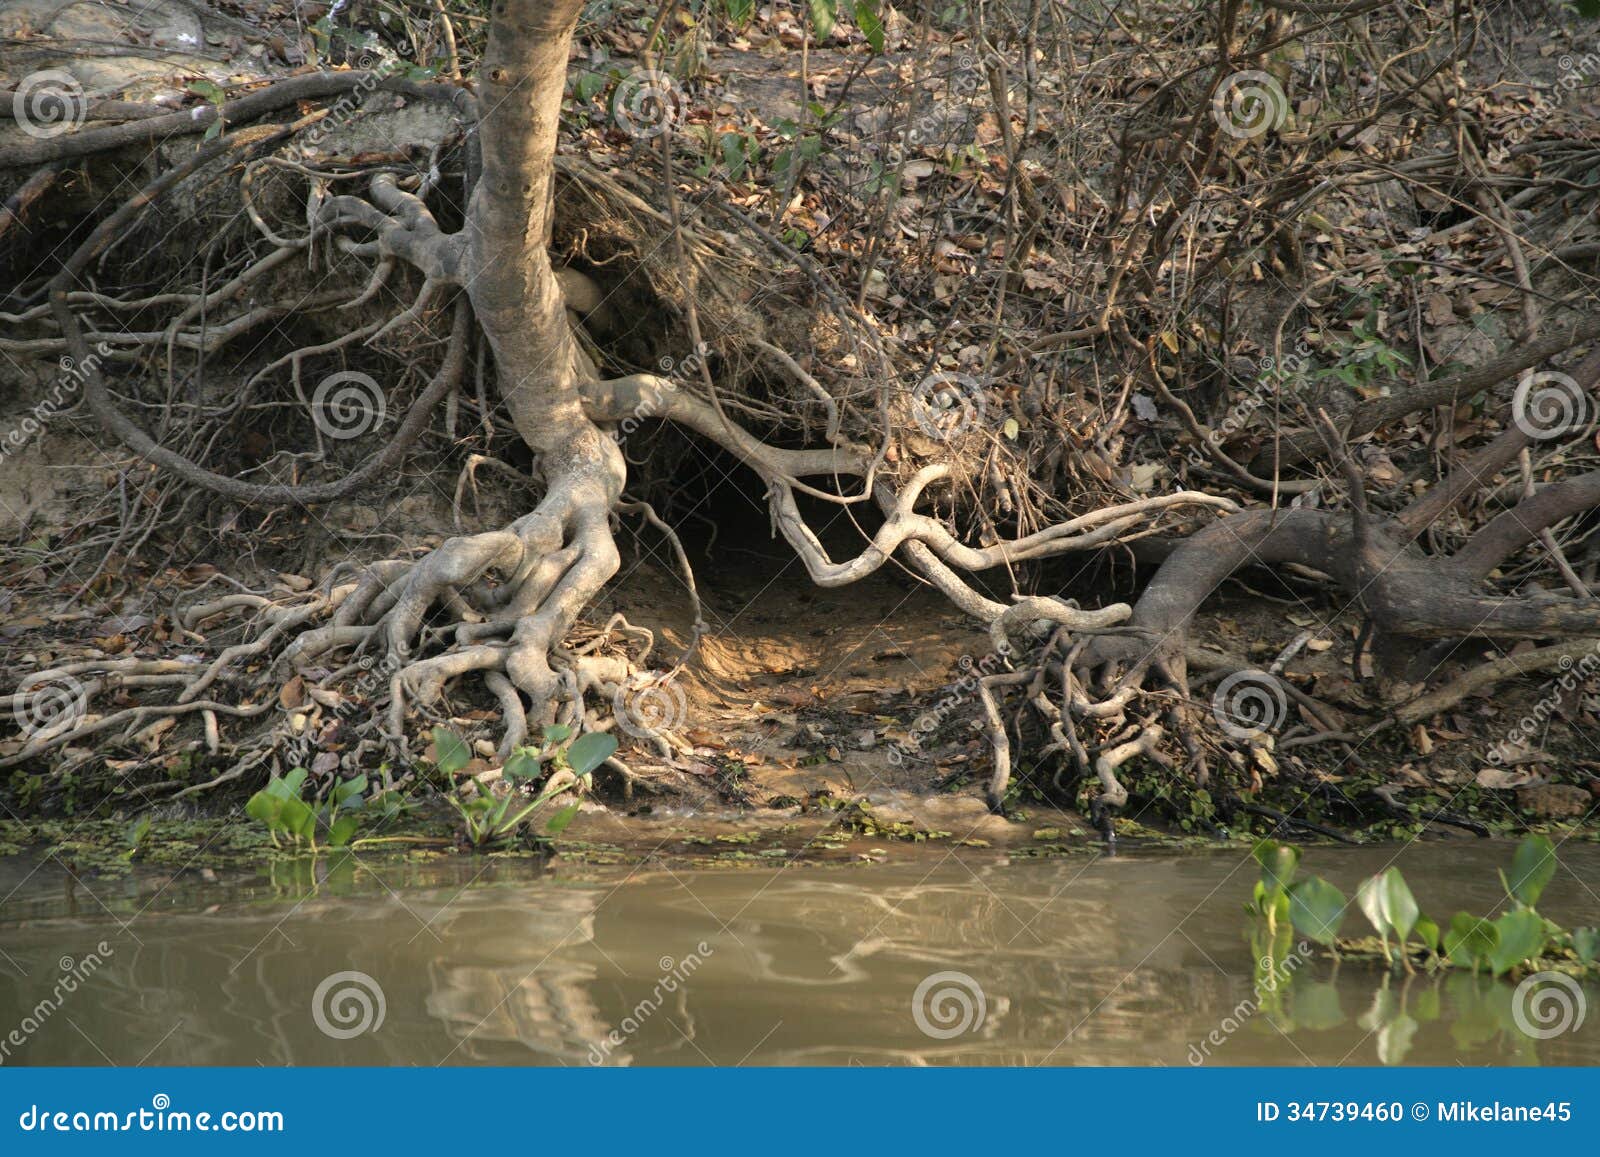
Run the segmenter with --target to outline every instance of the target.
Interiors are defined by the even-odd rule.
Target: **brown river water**
[[[334,860],[220,878],[150,872],[73,884],[56,865],[0,862],[0,1064],[814,1065],[957,1064],[1148,1065],[1600,1064],[1600,985],[1518,993],[1515,985],[1462,974],[1387,978],[1371,967],[1311,955],[1271,991],[1258,991],[1241,908],[1256,875],[1245,850],[1021,861],[896,844],[889,863],[752,870],[556,867],[463,858],[440,866]],[[1503,900],[1494,869],[1510,860],[1508,843],[1458,841],[1350,849],[1308,848],[1305,864],[1349,891],[1361,876],[1397,862],[1427,912],[1444,924],[1457,908],[1490,915]],[[1570,840],[1540,909],[1565,925],[1600,924],[1600,844]]]

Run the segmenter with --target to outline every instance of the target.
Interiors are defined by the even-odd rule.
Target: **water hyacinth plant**
[[[1251,938],[1260,955],[1274,955],[1293,932],[1328,948],[1336,958],[1372,959],[1388,968],[1414,972],[1418,963],[1431,970],[1457,966],[1499,978],[1510,973],[1546,970],[1581,973],[1597,968],[1600,931],[1589,926],[1568,930],[1538,913],[1536,905],[1556,871],[1555,847],[1545,835],[1524,838],[1515,851],[1509,870],[1499,871],[1509,909],[1496,917],[1457,911],[1444,926],[1424,913],[1399,868],[1393,866],[1360,882],[1352,901],[1336,886],[1321,877],[1297,878],[1300,849],[1269,840],[1256,845],[1253,856],[1262,868],[1246,911],[1252,918]],[[1362,938],[1340,938],[1339,933],[1351,906],[1360,911],[1376,935]]]

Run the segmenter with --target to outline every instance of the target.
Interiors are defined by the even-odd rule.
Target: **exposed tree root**
[[[94,227],[15,322],[46,327],[12,352],[72,356],[89,410],[119,444],[189,487],[255,506],[330,502],[389,475],[424,434],[441,402],[455,406],[476,350],[479,417],[491,427],[487,365],[515,431],[534,456],[534,506],[502,528],[456,535],[421,557],[384,559],[292,599],[237,592],[190,607],[179,621],[196,638],[230,616],[250,617],[238,640],[202,663],[115,658],[60,665],[25,678],[12,699],[30,739],[0,770],[102,735],[137,744],[165,719],[195,715],[216,754],[220,718],[281,717],[217,777],[177,790],[191,796],[255,773],[279,745],[307,748],[309,718],[321,710],[354,733],[343,758],[351,769],[377,750],[414,758],[415,720],[436,718],[474,680],[498,707],[501,759],[548,725],[625,730],[667,761],[682,749],[669,685],[705,628],[684,548],[651,505],[625,496],[630,464],[618,441],[626,423],[668,422],[725,451],[758,481],[774,528],[819,586],[845,587],[894,564],[922,578],[988,629],[995,655],[974,686],[995,760],[985,797],[1000,812],[1013,785],[1014,738],[1044,731],[1028,753],[1064,792],[1087,784],[1103,824],[1131,798],[1121,778],[1141,762],[1205,787],[1223,766],[1253,787],[1275,770],[1273,734],[1291,698],[1324,728],[1287,744],[1351,743],[1321,704],[1278,678],[1304,633],[1264,672],[1219,660],[1211,701],[1196,700],[1190,627],[1204,600],[1246,566],[1313,570],[1362,612],[1394,721],[1416,723],[1503,677],[1559,663],[1573,643],[1489,664],[1433,691],[1415,662],[1421,640],[1600,638],[1600,606],[1551,529],[1600,505],[1600,471],[1537,486],[1529,432],[1516,423],[1392,513],[1369,507],[1365,479],[1346,443],[1410,413],[1457,401],[1600,335],[1595,321],[1571,322],[1460,374],[1335,410],[1340,426],[1318,411],[1258,455],[1228,455],[1156,361],[1164,325],[1131,326],[1124,292],[1166,278],[1172,245],[1220,160],[1219,131],[1198,114],[1186,120],[1196,158],[1189,187],[1118,188],[1104,281],[1080,326],[1029,339],[1006,369],[1069,343],[1103,337],[1137,365],[1149,388],[1233,481],[1274,505],[1251,505],[1186,484],[1142,498],[1126,487],[1088,511],[1036,500],[1043,487],[1014,448],[1022,423],[952,441],[939,421],[918,422],[934,454],[909,450],[918,397],[900,387],[887,345],[813,260],[731,203],[712,206],[809,278],[852,368],[833,375],[755,330],[702,333],[704,256],[732,243],[694,234],[664,142],[662,207],[574,159],[556,160],[559,113],[579,0],[497,4],[479,88],[482,110],[461,86],[419,86],[362,73],[302,75],[228,103],[229,132],[177,162]],[[166,355],[170,403],[175,351],[216,352],[268,321],[307,309],[347,310],[362,322],[273,359],[250,375],[250,387],[283,372],[303,402],[302,365],[450,321],[436,368],[378,452],[334,482],[264,482],[220,472],[168,444],[167,415],[154,435],[107,380],[106,367]],[[617,319],[607,292],[576,268],[556,269],[551,252],[557,171],[580,192],[607,191],[671,234],[680,314],[695,353],[692,374],[608,373],[599,340]],[[377,88],[453,104],[469,137],[465,205],[439,210],[436,174],[408,180],[382,168],[332,172],[270,153],[328,115],[282,113],[300,102]],[[215,289],[123,301],[94,286],[91,272],[157,200],[203,169],[235,163],[253,249]],[[655,636],[618,615],[596,630],[581,619],[622,565],[611,520],[636,513],[670,538],[693,602],[694,638],[668,668],[650,667]],[[1137,600],[1090,609],[1051,595],[992,599],[977,576],[1072,553],[1097,553],[1200,514],[1213,519],[1174,548]],[[210,108],[0,148],[0,165],[44,165],[11,215],[42,194],[62,162],[103,150],[200,133],[216,118]],[[362,264],[359,284],[297,303],[254,301],[274,271],[325,256]],[[1521,480],[1512,504],[1445,550],[1429,534],[1514,462]],[[1496,568],[1534,542],[1553,559],[1567,591],[1505,594],[1488,583]],[[871,513],[859,552],[836,560],[804,513],[812,501]],[[1323,174],[1301,163],[1267,180],[1245,218],[1305,199]],[[709,357],[755,361],[774,376],[759,398],[720,388]],[[1036,419],[1062,478],[1069,420],[1017,401],[1015,414]],[[303,226],[272,217],[268,175],[305,186]],[[92,314],[174,308],[168,323],[130,333],[88,323]],[[1004,86],[991,77],[1011,173],[1023,172]],[[1124,426],[1133,377],[1103,408],[1102,446]],[[1381,108],[1307,147],[1323,157],[1375,123]],[[1507,225],[1506,246],[1534,323],[1530,263]],[[171,701],[95,714],[96,702],[126,689]],[[371,308],[407,277],[415,292],[404,309],[373,319]],[[1014,216],[1037,219],[1039,198],[1025,175],[1014,183]],[[1279,477],[1325,453],[1343,480]],[[269,670],[277,696],[229,704],[222,689],[254,687]],[[1600,382],[1600,352],[1573,370],[1583,398]],[[1007,237],[1007,260],[1035,244],[1038,220]],[[474,455],[456,488],[456,517],[474,466],[496,459]],[[1398,78],[1406,97],[1429,91],[1427,75]],[[1482,202],[1486,218],[1510,219],[1498,193]],[[1125,139],[1126,163],[1159,137]],[[270,112],[297,116],[287,124],[250,124]],[[1284,509],[1283,495],[1319,499]]]

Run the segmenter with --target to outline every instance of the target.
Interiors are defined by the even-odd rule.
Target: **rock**
[[[1517,789],[1516,795],[1518,803],[1523,810],[1539,818],[1550,819],[1573,818],[1582,816],[1595,806],[1594,797],[1584,788],[1560,784],[1547,784]]]

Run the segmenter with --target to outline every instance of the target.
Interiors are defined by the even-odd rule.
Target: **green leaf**
[[[453,732],[443,727],[434,727],[431,732],[436,754],[436,766],[442,772],[448,775],[460,770],[471,762],[471,753],[465,742]]]
[[[835,25],[837,10],[837,0],[807,0],[813,27],[819,41],[828,37]]]
[[[1458,912],[1452,917],[1450,927],[1444,938],[1445,955],[1454,963],[1475,968],[1487,962],[1498,944],[1498,930],[1488,921],[1465,912]]]
[[[510,782],[524,781],[534,779],[540,774],[541,766],[537,752],[527,748],[518,748],[504,764],[502,770],[503,777]]]
[[[213,105],[222,105],[225,100],[225,90],[214,82],[203,79],[192,82],[187,88],[187,91],[202,98]]]
[[[885,31],[878,9],[877,0],[855,0],[854,7],[855,22],[867,40],[873,52],[880,54],[885,51]]]
[[[1543,835],[1533,835],[1521,841],[1514,855],[1507,887],[1513,898],[1530,908],[1534,907],[1556,872],[1555,848],[1550,839]]]
[[[309,806],[299,799],[283,800],[282,815],[282,825],[292,834],[304,840],[311,841],[315,833],[316,814]]]
[[[567,828],[578,813],[581,807],[581,803],[575,802],[554,814],[546,825],[546,833],[551,836],[559,835]]]
[[[1587,965],[1595,962],[1595,957],[1600,954],[1600,928],[1573,928],[1573,952],[1577,953],[1579,960]]]
[[[1489,956],[1489,963],[1495,975],[1499,976],[1522,961],[1540,955],[1545,941],[1545,925],[1542,917],[1528,909],[1517,909],[1503,916],[1494,923],[1498,941]]]
[[[1383,901],[1384,913],[1402,944],[1408,939],[1415,926],[1420,914],[1418,904],[1398,868],[1392,867],[1383,874]]]
[[[151,819],[147,816],[142,816],[127,829],[127,841],[133,848],[137,848],[149,833],[151,826]]]
[[[1356,894],[1356,902],[1365,916],[1380,936],[1387,937],[1392,929],[1386,909],[1383,881],[1381,875],[1365,878],[1358,887]]]
[[[360,821],[359,817],[352,815],[345,815],[332,824],[329,831],[328,841],[331,846],[340,847],[346,846],[359,827]]]
[[[268,788],[257,792],[248,801],[245,808],[246,814],[267,826],[269,830],[280,826],[284,800],[281,796],[271,794],[271,784]]]
[[[1425,916],[1419,916],[1415,930],[1425,945],[1434,956],[1439,956],[1442,944],[1440,929],[1435,921]]]
[[[368,783],[364,774],[351,779],[341,781],[334,786],[332,796],[336,808],[343,807],[354,809],[361,808]]]
[[[264,790],[270,795],[279,799],[298,799],[307,774],[304,768],[295,768],[284,777],[272,777]]]
[[[755,0],[726,0],[725,6],[730,21],[733,25],[741,27],[749,22],[754,12]]]
[[[543,738],[546,743],[553,744],[562,742],[569,738],[573,728],[569,725],[550,725],[543,728]]]
[[[576,739],[566,751],[566,758],[569,766],[575,774],[581,777],[592,772],[602,764],[617,750],[618,742],[613,735],[603,732],[589,732]]]
[[[1289,891],[1289,913],[1294,929],[1320,944],[1330,945],[1334,943],[1347,906],[1346,898],[1340,889],[1320,877],[1313,877],[1295,884]]]
[[[1298,848],[1268,840],[1257,844],[1253,850],[1253,855],[1262,868],[1261,881],[1269,891],[1287,891],[1293,879],[1301,854]]]

